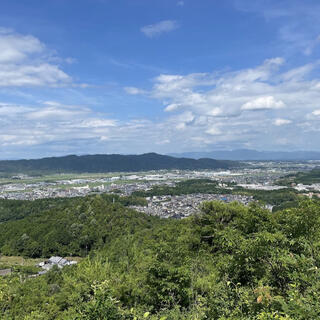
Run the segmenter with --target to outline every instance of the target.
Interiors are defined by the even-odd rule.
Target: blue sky
[[[153,151],[161,153],[246,148],[262,150],[320,150],[320,81],[319,70],[320,38],[320,2],[316,0],[183,0],[0,0],[0,158],[30,158],[55,155],[97,153],[140,153]]]

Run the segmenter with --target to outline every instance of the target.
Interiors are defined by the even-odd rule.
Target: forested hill
[[[117,154],[105,155],[88,155],[80,156],[72,155],[61,157],[55,157],[39,159],[25,160],[10,160],[0,161],[0,172],[11,173],[45,172],[52,173],[61,172],[65,173],[98,172],[118,172],[141,171],[168,169],[194,170],[195,169],[227,169],[233,167],[239,166],[238,162],[209,159],[204,158],[198,160],[186,158],[178,158],[152,153],[138,155],[121,155]]]
[[[21,255],[27,257],[48,257],[52,255],[71,256],[79,255],[84,257],[79,264],[62,268],[54,267],[47,273],[38,277],[30,277],[30,273],[39,271],[23,265],[12,266],[12,274],[0,277],[0,319],[35,320],[238,320],[320,320],[320,200],[300,201],[296,207],[272,213],[255,202],[246,207],[238,203],[204,202],[198,214],[182,220],[157,218],[137,212],[125,206],[143,200],[134,197],[126,198],[103,194],[79,198],[39,200],[20,213],[22,202],[13,201],[0,210],[7,218],[9,207],[13,215],[11,219],[0,224],[0,252],[10,262],[9,255]],[[11,266],[0,264],[0,270]]]

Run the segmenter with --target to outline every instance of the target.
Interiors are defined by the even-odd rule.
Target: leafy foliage
[[[278,181],[279,186],[280,185],[286,185],[288,186],[292,184],[292,183],[297,184],[302,184],[309,185],[313,184],[320,183],[320,169],[318,168],[317,168],[307,172],[299,172],[295,174],[291,174],[284,177]]]
[[[55,157],[30,160],[6,160],[0,161],[0,172],[7,173],[30,173],[34,174],[45,173],[75,173],[88,172],[92,173],[107,172],[125,172],[170,169],[192,170],[199,169],[214,169],[219,168],[224,169],[241,166],[238,162],[222,160],[206,159],[199,159],[199,160],[184,158],[178,158],[152,153],[138,155],[121,155],[117,154],[107,155],[91,155],[79,156],[73,155],[62,157]]]
[[[35,202],[31,202],[9,201],[12,212],[10,219],[15,219],[21,216],[25,216],[23,219],[10,221],[4,224],[0,224],[0,246],[2,254],[9,255],[21,255],[34,258],[41,257],[48,257],[52,255],[57,255],[68,256],[72,255],[83,256],[87,255],[92,249],[100,247],[108,243],[112,238],[128,232],[133,233],[141,227],[148,225],[151,227],[153,221],[158,219],[140,214],[123,206],[123,205],[138,204],[144,203],[145,200],[134,197],[125,197],[102,195],[82,198],[63,199],[55,200],[42,200]]]
[[[279,319],[286,320],[320,319],[320,203],[315,201],[300,201],[297,207],[283,210],[272,213],[255,203],[247,207],[234,203],[208,202],[203,204],[202,213],[183,220],[161,220],[136,213],[107,198],[91,197],[67,202],[63,213],[75,223],[72,217],[78,218],[81,213],[92,214],[98,222],[95,227],[97,238],[87,258],[77,265],[53,270],[41,277],[25,280],[14,275],[0,279],[0,311],[3,319],[125,319],[176,320],[180,319],[259,320]],[[90,230],[90,219],[80,220],[83,227],[67,225],[75,232],[80,229],[79,240],[82,236],[82,230]],[[34,220],[34,230],[45,220],[52,226],[47,211]],[[21,221],[3,223],[10,225],[31,219],[32,214]],[[64,214],[53,217],[62,219]]]
[[[224,189],[218,186],[218,182],[214,181],[210,179],[191,179],[184,181],[178,182],[176,186],[172,187],[166,186],[154,186],[151,190],[147,191],[138,191],[134,192],[134,196],[145,197],[155,196],[170,195],[178,195],[198,193],[222,194],[232,193],[230,189]]]

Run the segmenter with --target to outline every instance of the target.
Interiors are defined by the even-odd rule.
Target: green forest
[[[288,186],[292,184],[292,183],[297,184],[303,184],[308,185],[320,183],[320,169],[316,168],[307,172],[300,172],[288,175],[279,180],[278,183],[280,185],[284,185]]]
[[[320,203],[314,200],[300,201],[296,207],[271,213],[256,202],[247,207],[237,203],[207,202],[202,205],[201,212],[184,220],[161,219],[136,212],[128,208],[129,204],[138,203],[145,200],[136,197],[124,198],[117,196],[96,195],[84,198],[62,199],[49,199],[26,203],[2,200],[0,208],[0,248],[2,254],[30,257],[47,257],[53,255],[85,257],[79,264],[62,269],[54,268],[46,274],[35,278],[29,278],[25,273],[17,271],[7,277],[0,277],[0,319],[48,320],[61,319],[151,320],[202,319],[239,320],[298,319],[320,319]]]
[[[206,158],[196,160],[188,158],[179,158],[153,153],[145,153],[147,154],[135,155],[104,154],[76,156],[78,155],[72,155],[61,157],[54,157],[38,159],[20,160],[0,160],[0,176],[8,177],[14,173],[25,173],[35,175],[53,173],[90,173],[113,172],[127,172],[172,169],[188,170],[203,169],[228,169],[242,166],[245,167],[246,165],[235,161],[221,160]]]

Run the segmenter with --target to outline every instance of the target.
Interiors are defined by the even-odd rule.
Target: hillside
[[[67,200],[63,203],[53,203],[50,209],[33,213],[18,221],[3,222],[1,234],[7,233],[2,240],[2,252],[11,249],[15,255],[19,249],[24,256],[34,256],[35,251],[44,256],[63,253],[89,255],[77,265],[60,269],[54,268],[46,274],[35,278],[29,278],[18,271],[7,277],[0,277],[0,319],[49,320],[91,319],[100,320],[203,320],[207,319],[232,320],[291,320],[320,319],[320,279],[319,275],[320,247],[320,229],[319,202],[313,201],[301,202],[299,207],[273,213],[255,204],[246,207],[236,203],[209,202],[204,204],[201,213],[184,220],[160,219],[137,213],[122,206],[117,199],[115,203],[106,197],[94,197]]]
[[[102,246],[111,239],[119,236],[124,232],[134,232],[143,226],[159,220],[153,217],[144,215],[124,207],[124,205],[135,204],[141,204],[145,200],[133,197],[120,197],[116,195],[101,195],[97,196],[89,196],[81,198],[44,199],[33,201],[0,200],[0,253],[7,255],[21,255],[34,258],[41,257],[49,257],[53,255],[70,255],[85,256],[91,250]]]
[[[292,183],[297,184],[302,184],[306,185],[319,184],[320,182],[320,168],[317,168],[307,172],[299,172],[292,174],[286,176],[279,180],[278,183],[280,185],[290,186]]]
[[[257,161],[297,161],[316,160],[320,160],[320,151],[294,151],[290,152],[280,151],[261,151],[246,149],[240,149],[236,150],[218,150],[210,152],[193,152],[181,153],[169,154],[177,157],[184,157],[196,159],[203,158],[220,159],[238,161],[248,161],[252,160]]]
[[[141,171],[171,169],[190,170],[201,169],[226,169],[239,166],[238,162],[216,160],[203,158],[198,160],[185,158],[178,158],[152,153],[138,155],[121,155],[117,154],[107,155],[88,155],[80,156],[72,155],[61,157],[55,157],[39,159],[25,160],[8,160],[0,161],[0,172],[7,173],[28,173],[32,172],[49,173],[79,173],[86,172],[90,173],[109,172],[120,172]]]

